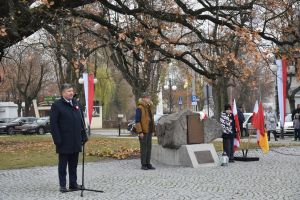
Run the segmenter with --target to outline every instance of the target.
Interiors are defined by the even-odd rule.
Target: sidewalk
[[[292,148],[279,148],[267,154],[262,154],[260,150],[254,150],[249,153],[249,156],[258,156],[261,161],[251,162],[240,162],[230,163],[228,167],[220,167],[222,166],[200,168],[196,169],[184,167],[173,167],[154,163],[156,170],[150,170],[146,171],[140,170],[140,159],[117,161],[119,160],[104,161],[86,164],[85,169],[85,185],[87,188],[104,190],[104,193],[99,193],[84,191],[84,198],[80,197],[80,192],[62,193],[58,192],[57,167],[44,167],[14,170],[4,170],[0,171],[0,199],[7,200],[64,200],[73,199],[90,200],[94,199],[117,200],[181,200],[185,199],[200,200],[227,200],[231,199],[244,200],[256,200],[260,199],[281,200],[298,200],[300,196],[300,172],[299,168],[300,164],[300,147]],[[81,174],[81,166],[78,167],[78,179],[80,184]],[[284,154],[290,154],[290,157]]]
[[[119,129],[92,129],[91,132],[92,135],[96,135],[109,136],[119,136]],[[129,131],[126,129],[121,129],[120,132],[120,136],[129,136],[131,135]]]

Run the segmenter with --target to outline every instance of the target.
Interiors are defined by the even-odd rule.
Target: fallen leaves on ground
[[[48,150],[52,148],[53,144],[53,142],[49,141],[31,142],[25,141],[27,142],[17,141],[8,141],[2,142],[1,140],[0,145],[0,152],[3,153],[12,153],[21,152],[26,153],[31,150],[38,150],[36,151]]]
[[[109,148],[105,148],[101,151],[91,151],[87,152],[88,157],[89,156],[93,156],[109,158],[121,159],[134,158],[138,158],[140,154],[140,150],[137,148],[133,148],[121,147],[120,149],[116,150],[112,150]]]

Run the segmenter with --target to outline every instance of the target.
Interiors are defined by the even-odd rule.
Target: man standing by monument
[[[155,168],[151,165],[150,161],[151,159],[152,137],[152,133],[155,131],[154,122],[152,111],[152,106],[153,104],[148,93],[144,92],[138,102],[138,106],[136,110],[135,120],[136,124],[136,131],[139,135],[140,148],[141,156],[141,169],[143,170],[147,170],[149,169],[154,170]]]

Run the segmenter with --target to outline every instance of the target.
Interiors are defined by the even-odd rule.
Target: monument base
[[[182,166],[184,166],[196,168],[204,166],[215,166],[219,165],[219,159],[216,152],[214,147],[213,144],[195,144],[191,145],[183,145],[178,149],[174,149],[164,148],[160,145],[153,145],[152,148],[152,154],[151,158],[156,161],[167,165]]]

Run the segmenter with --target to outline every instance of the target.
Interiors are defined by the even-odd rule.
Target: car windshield
[[[156,122],[164,115],[154,115],[154,121]]]
[[[249,113],[244,113],[244,117],[246,118],[250,117],[251,114]]]
[[[154,115],[154,121],[157,122],[159,121],[161,117],[166,116],[168,114],[165,114],[161,115]]]
[[[20,118],[16,118],[10,122],[14,122],[12,123],[17,122],[18,122],[22,119]]]
[[[245,119],[247,120],[251,115],[251,113],[243,113]]]
[[[50,118],[40,118],[36,120],[36,122],[41,123],[43,123],[49,119]]]
[[[292,122],[292,116],[293,115],[289,114],[285,117],[285,122]]]

